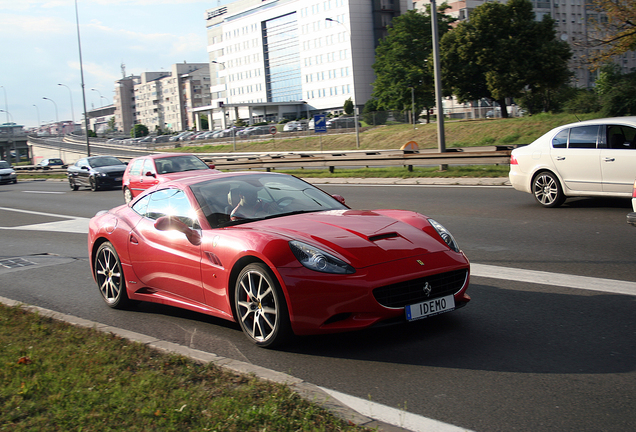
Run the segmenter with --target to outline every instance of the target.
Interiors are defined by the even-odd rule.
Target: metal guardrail
[[[407,166],[410,170],[414,166],[508,164],[513,146],[491,146],[489,147],[472,147],[460,149],[449,149],[443,153],[428,149],[417,152],[409,150],[369,150],[297,152],[237,153],[222,153],[196,154],[206,162],[214,164],[220,170],[231,170],[313,168],[327,167],[331,173],[336,167]],[[91,143],[96,149],[107,150],[107,154],[114,155],[125,161],[140,156],[157,152],[149,149],[106,143],[106,140],[91,138]],[[70,138],[66,136],[64,143],[73,147],[85,145],[84,137]],[[55,147],[60,145],[60,141],[28,138],[35,144]],[[27,171],[33,171],[36,167],[15,167]],[[56,169],[45,171],[52,173],[61,171]],[[106,154],[105,151],[96,152],[96,154]]]

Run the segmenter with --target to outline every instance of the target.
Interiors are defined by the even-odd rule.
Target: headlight
[[[449,247],[455,252],[459,252],[460,250],[455,240],[449,231],[443,226],[439,223],[432,219],[428,219],[428,222],[433,226],[440,236]]]
[[[355,273],[355,269],[350,265],[328,253],[308,244],[297,241],[290,241],[289,244],[292,251],[302,265],[312,270],[328,273],[345,274],[350,274]]]

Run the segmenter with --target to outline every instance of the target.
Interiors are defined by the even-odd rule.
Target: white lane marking
[[[471,276],[508,280],[578,289],[636,296],[636,282],[597,278],[573,275],[504,267],[481,264],[471,263]],[[78,233],[87,234],[89,218],[74,217],[70,216],[0,207],[0,210],[11,211],[69,219],[64,221],[9,227],[0,227],[0,229],[11,230],[33,230]]]
[[[89,218],[78,217],[41,212],[0,207],[0,210],[8,211],[52,217],[68,219],[66,220],[53,222],[7,227],[0,227],[0,229],[7,230],[47,231],[60,232],[87,234],[89,225]]]
[[[415,432],[453,432],[470,431],[470,430],[404,411],[342,393],[322,387],[319,387],[324,391],[339,401],[365,416]]]
[[[582,276],[513,268],[471,263],[471,275],[474,276],[523,282],[595,291],[636,296],[636,282],[597,278]]]
[[[42,194],[66,194],[66,192],[62,192],[48,191],[50,192],[44,191],[22,191],[23,193]]]

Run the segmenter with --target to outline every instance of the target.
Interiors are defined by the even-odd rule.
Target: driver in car
[[[261,217],[268,214],[270,205],[257,198],[257,191],[255,188],[248,186],[242,186],[239,190],[239,194],[240,200],[237,206],[231,211],[230,218],[232,221],[242,219],[251,219]]]

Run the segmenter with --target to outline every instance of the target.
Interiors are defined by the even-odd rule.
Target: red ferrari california
[[[346,206],[342,197],[330,195],[298,178],[284,174],[243,172],[239,173],[201,173],[156,185],[127,204],[97,214],[90,222],[88,244],[92,273],[105,302],[112,308],[124,308],[132,301],[157,302],[236,321],[250,340],[262,347],[277,347],[293,335],[305,335],[362,329],[384,321],[413,321],[457,309],[468,303],[469,263],[452,236],[441,224],[421,214],[400,210],[353,210]]]

